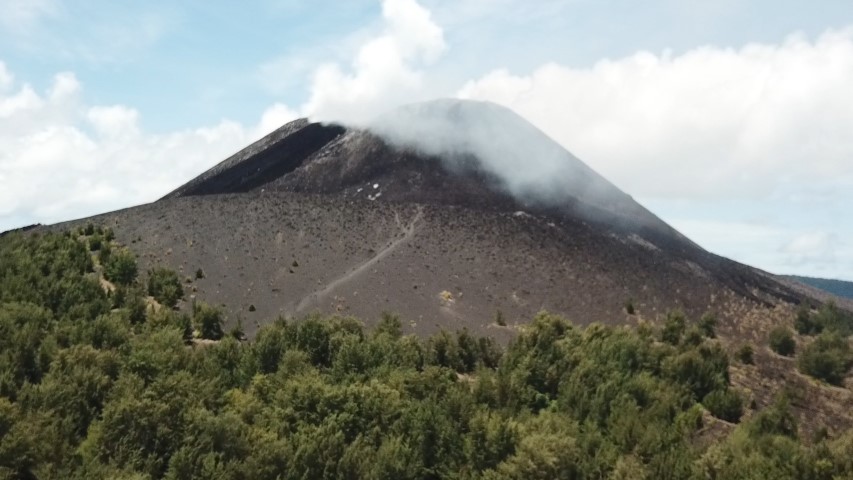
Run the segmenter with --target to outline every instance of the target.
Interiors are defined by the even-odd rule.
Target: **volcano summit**
[[[706,252],[632,199],[515,113],[492,103],[442,100],[402,107],[358,128],[298,120],[288,123],[153,203],[79,221],[94,221],[113,227],[119,240],[133,249],[144,267],[163,263],[185,273],[203,269],[205,278],[193,280],[194,295],[204,300],[222,302],[232,319],[242,318],[248,332],[278,316],[297,316],[316,311],[358,315],[370,323],[384,311],[399,313],[414,333],[463,328],[504,339],[513,335],[512,325],[546,309],[582,323],[626,318],[624,306],[629,301],[638,313],[627,318],[653,318],[675,307],[694,315],[713,310],[724,320],[782,302],[798,303],[804,296],[769,274]]]

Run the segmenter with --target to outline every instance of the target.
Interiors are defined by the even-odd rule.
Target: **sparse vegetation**
[[[813,445],[799,442],[797,425],[785,397],[741,422],[744,401],[729,385],[727,357],[718,340],[711,339],[701,323],[688,327],[684,314],[672,313],[660,331],[645,323],[639,330],[593,324],[583,329],[547,312],[537,315],[506,349],[466,331],[439,333],[425,340],[403,334],[401,318],[386,313],[371,335],[355,319],[311,317],[292,323],[281,319],[261,329],[253,341],[244,343],[241,322],[226,336],[222,334],[222,314],[217,308],[198,302],[191,317],[169,309],[138,308],[143,294],[136,280],[108,295],[92,277],[92,259],[85,242],[65,235],[12,235],[0,238],[0,434],[0,476],[11,478],[455,478],[478,479],[598,478],[727,479],[755,478],[827,480],[853,477],[853,431],[817,436]],[[838,332],[822,334],[802,352],[843,349]],[[716,417],[737,424],[708,440],[702,406]],[[175,272],[155,269],[148,275],[165,285],[181,285]],[[188,342],[194,325],[208,342]]]
[[[796,343],[789,329],[783,326],[779,326],[771,330],[769,336],[769,345],[772,350],[780,355],[787,356],[793,356],[796,348]]]
[[[245,331],[244,331],[242,319],[239,317],[234,325],[228,333],[229,336],[239,341],[242,341],[246,339]]]
[[[203,279],[205,276],[204,272],[202,268],[198,268],[195,273],[195,278],[198,279]]]
[[[633,299],[629,298],[625,303],[625,310],[628,315],[634,315],[635,313],[635,309]]]

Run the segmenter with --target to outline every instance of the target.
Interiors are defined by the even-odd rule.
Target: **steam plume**
[[[394,146],[414,149],[422,153],[441,158],[449,169],[469,168],[472,158],[477,168],[497,177],[505,190],[524,203],[557,204],[571,196],[592,205],[603,208],[627,196],[531,124],[510,110],[494,103],[466,100],[443,99],[403,106],[382,115],[363,126]]]

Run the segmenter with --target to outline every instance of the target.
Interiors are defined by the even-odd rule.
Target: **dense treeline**
[[[709,443],[707,432],[721,422],[740,422],[744,408],[741,396],[729,386],[728,357],[715,338],[711,316],[692,326],[679,314],[671,314],[661,329],[591,326],[581,329],[556,316],[540,313],[505,350],[486,338],[476,338],[464,331],[438,334],[425,340],[401,334],[401,320],[389,314],[369,333],[355,319],[310,317],[298,322],[278,321],[262,329],[252,342],[240,342],[241,332],[223,333],[221,313],[200,303],[189,316],[160,305],[145,293],[162,297],[168,306],[178,295],[173,275],[157,269],[149,272],[148,290],[141,287],[133,257],[96,229],[70,234],[8,235],[0,241],[0,476],[19,478],[320,479],[324,478],[597,479],[836,479],[853,477],[853,433],[803,446],[784,398],[739,424],[727,437]],[[115,289],[102,287],[100,274],[115,280]],[[199,343],[198,337],[221,340]]]

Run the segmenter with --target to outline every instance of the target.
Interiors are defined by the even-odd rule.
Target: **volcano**
[[[515,113],[494,103],[442,100],[402,107],[359,127],[314,123],[304,118],[287,124],[152,203],[73,222],[96,222],[113,228],[119,240],[137,253],[142,267],[166,264],[186,275],[194,297],[224,306],[232,322],[240,318],[248,333],[278,317],[297,317],[314,312],[354,315],[370,323],[386,311],[400,314],[408,331],[420,334],[463,328],[502,339],[513,337],[514,329],[542,309],[561,314],[579,323],[653,319],[675,308],[697,316],[710,310],[732,326],[747,312],[800,301],[809,296],[769,274],[707,252],[661,220]],[[204,278],[190,278],[197,269],[203,270]]]

